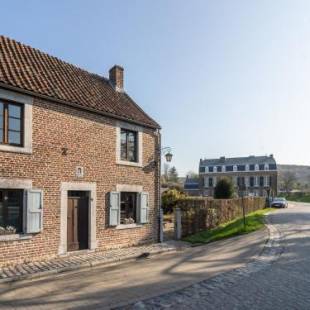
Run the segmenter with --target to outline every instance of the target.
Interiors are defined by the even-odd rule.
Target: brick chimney
[[[123,91],[123,86],[124,82],[123,75],[124,70],[121,66],[115,65],[109,70],[109,79],[116,91]]]

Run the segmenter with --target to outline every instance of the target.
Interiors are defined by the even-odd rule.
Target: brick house
[[[0,255],[0,265],[49,258],[79,250],[94,251],[154,242],[158,241],[158,228],[157,217],[159,205],[160,126],[142,110],[126,93],[123,88],[123,68],[115,66],[110,70],[108,79],[88,72],[42,52],[0,35]]]
[[[277,194],[277,165],[273,155],[268,156],[253,156],[233,158],[229,158],[221,157],[217,159],[201,159],[199,165],[200,188],[202,195],[209,196],[214,196],[214,189],[218,180],[223,177],[227,177],[231,178],[235,187],[235,191],[238,193],[239,189],[242,188],[246,195],[261,196],[267,196],[269,190],[269,194],[273,196]]]

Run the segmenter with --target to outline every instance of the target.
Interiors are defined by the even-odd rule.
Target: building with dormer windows
[[[201,194],[205,196],[214,196],[214,189],[219,179],[226,177],[231,178],[235,187],[236,192],[240,195],[242,190],[246,195],[259,196],[268,196],[268,192],[272,196],[276,195],[277,191],[277,165],[273,155],[268,156],[253,156],[233,158],[229,158],[221,157],[217,159],[200,159],[199,167],[200,187]]]

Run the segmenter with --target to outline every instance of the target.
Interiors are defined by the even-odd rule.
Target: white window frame
[[[204,187],[207,188],[210,186],[208,185],[209,183],[208,184],[209,177],[207,176],[205,176],[204,179]]]
[[[58,254],[67,254],[67,231],[68,195],[68,191],[74,190],[79,191],[86,191],[90,193],[89,202],[89,225],[88,229],[89,245],[89,250],[94,250],[97,248],[96,231],[96,215],[97,191],[97,187],[96,183],[86,182],[62,182],[60,186],[61,199],[60,210],[60,243],[59,247]]]
[[[143,167],[143,128],[139,126],[123,122],[117,122],[116,127],[116,163],[120,165],[134,166],[137,167]],[[121,129],[124,129],[133,131],[137,132],[137,140],[138,138],[137,145],[138,148],[137,153],[138,158],[137,162],[135,162],[125,161],[121,159]]]
[[[5,178],[0,178],[0,188],[9,189],[21,189],[25,191],[28,190],[32,189],[32,180],[28,179]],[[32,235],[27,234],[26,235],[24,231],[21,233],[9,235],[1,235],[0,237],[0,241],[11,241],[23,239],[27,239],[32,237]],[[25,200],[24,198],[23,209],[23,213],[24,213],[26,209],[25,206]],[[25,217],[23,214],[23,228],[24,230],[24,223]]]
[[[254,187],[258,187],[259,185],[259,178],[260,177],[256,176],[254,178]]]
[[[0,144],[0,151],[9,152],[19,153],[32,154],[32,120],[33,98],[29,96],[21,94],[11,91],[0,88],[0,99],[7,100],[21,104],[24,106],[23,131],[23,146],[16,146],[4,144]]]
[[[132,192],[137,193],[137,197],[136,208],[138,207],[139,193],[140,195],[143,191],[143,186],[137,185],[119,184],[117,184],[116,187],[116,191],[120,193],[120,194],[123,192]],[[117,229],[125,229],[142,227],[145,224],[141,224],[137,222],[136,223],[128,224],[120,224],[115,227]],[[137,210],[136,211],[137,213]]]
[[[237,170],[237,165],[233,165],[233,171],[236,172]]]

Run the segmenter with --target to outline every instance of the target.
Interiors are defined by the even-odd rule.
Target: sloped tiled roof
[[[60,100],[68,104],[72,104],[114,117],[123,119],[154,128],[159,128],[159,125],[151,118],[124,92],[117,92],[111,85],[108,79],[98,75],[90,73],[73,65],[35,49],[3,36],[0,36],[0,86],[4,84],[19,89],[50,97],[52,99]]]
[[[270,156],[251,156],[245,157],[227,158],[223,157],[216,159],[201,159],[200,162],[200,166],[217,165],[236,165],[241,164],[239,165],[246,164],[276,164],[276,162],[273,156],[272,155]]]

